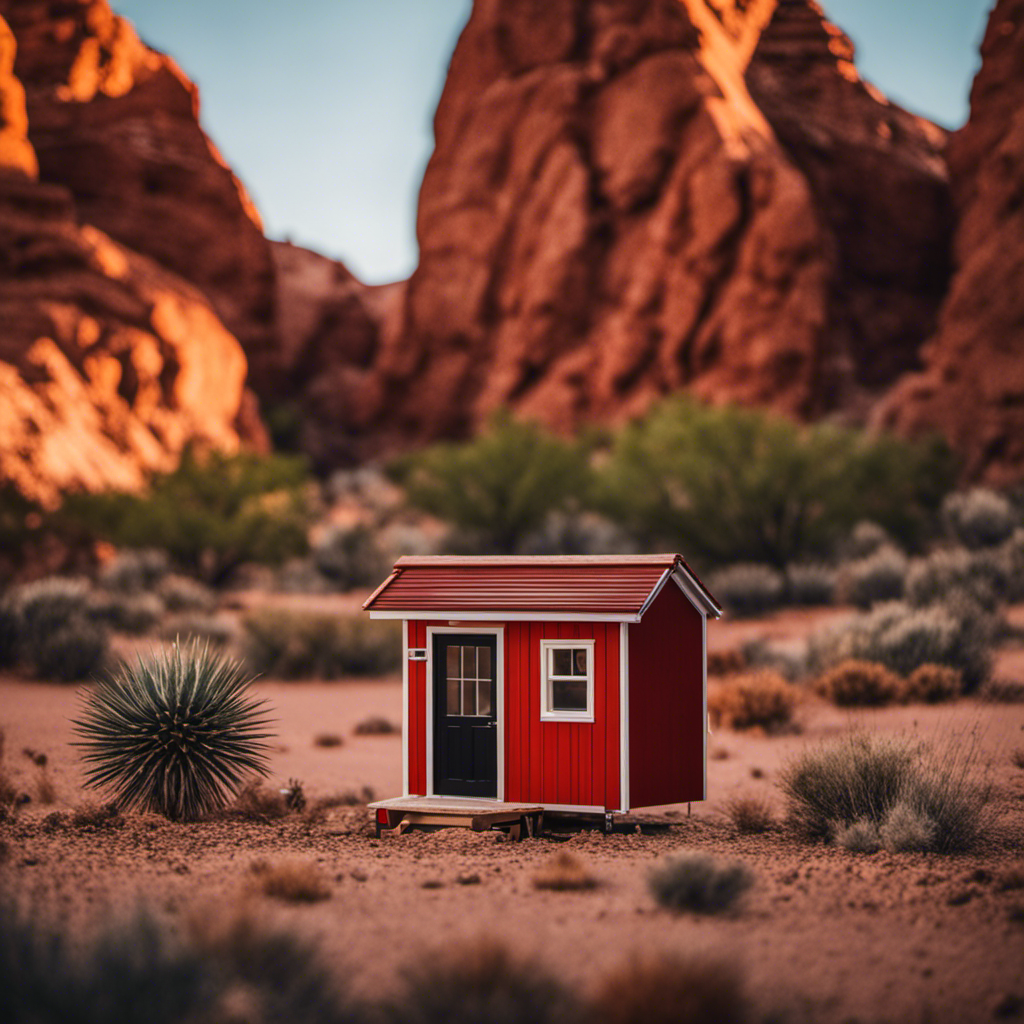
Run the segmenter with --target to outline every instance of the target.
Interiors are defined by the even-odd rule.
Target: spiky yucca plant
[[[119,808],[156,811],[173,820],[190,820],[223,807],[249,776],[268,774],[267,740],[270,736],[264,701],[255,698],[247,691],[252,680],[241,665],[210,649],[208,644],[192,641],[140,658],[103,679],[85,695],[83,713],[73,723],[87,768],[86,785],[108,791]]]

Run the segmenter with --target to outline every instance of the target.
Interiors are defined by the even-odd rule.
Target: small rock
[[[350,876],[357,882],[366,882],[369,876],[362,870],[357,869],[350,872]]]
[[[421,887],[425,889],[439,889],[443,887],[443,882],[436,879],[427,879],[421,883]]]

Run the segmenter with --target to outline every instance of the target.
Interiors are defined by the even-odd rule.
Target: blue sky
[[[114,9],[131,19],[146,42],[172,55],[201,89],[203,125],[253,196],[271,237],[286,238],[342,260],[367,283],[381,283],[409,276],[416,263],[415,198],[433,143],[431,123],[450,54],[471,9],[471,0],[301,0],[290,6],[258,0],[208,0],[170,3],[166,0],[113,0]],[[970,84],[978,64],[977,49],[992,0],[822,0],[828,16],[850,35],[857,47],[859,70],[895,101],[948,127],[958,127],[966,118]]]

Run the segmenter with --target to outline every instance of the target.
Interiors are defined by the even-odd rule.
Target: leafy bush
[[[827,671],[815,681],[814,688],[820,695],[839,706],[880,706],[892,703],[900,699],[904,690],[900,678],[884,666],[876,662],[851,659],[846,659]]]
[[[604,516],[592,511],[557,511],[548,514],[540,528],[528,534],[518,547],[521,554],[554,555],[621,554],[637,550],[635,540],[619,526]]]
[[[760,796],[747,794],[733,797],[726,801],[725,812],[731,822],[741,834],[761,834],[770,830],[774,822],[774,814],[770,801]]]
[[[708,580],[709,588],[728,610],[740,617],[760,615],[779,606],[783,597],[785,585],[782,574],[770,566],[752,563],[737,563],[712,574]]]
[[[954,493],[947,496],[942,505],[942,514],[945,525],[952,536],[963,545],[972,549],[997,546],[1007,540],[1020,523],[1020,518],[1007,498],[997,492],[983,488],[976,488],[966,492]]]
[[[29,652],[29,659],[36,675],[40,678],[64,682],[73,682],[85,679],[102,669],[106,662],[109,648],[109,638],[105,629],[99,624],[80,619],[72,619],[43,638],[33,643]]]
[[[404,486],[409,503],[467,532],[484,549],[502,553],[515,552],[528,534],[541,526],[549,514],[587,498],[591,485],[587,454],[581,446],[551,437],[534,424],[515,420],[505,411],[493,415],[481,435],[464,444],[438,444],[396,462],[391,468],[392,475]]]
[[[924,748],[910,740],[856,735],[806,751],[785,766],[778,782],[787,801],[789,825],[811,839],[835,839],[844,843],[867,843],[868,823],[878,829],[878,841],[891,849],[903,848],[925,832],[930,836],[927,848],[943,852],[970,848],[985,830],[990,789],[973,778],[978,761],[977,745],[956,737],[941,751]],[[848,830],[856,824],[859,838],[851,836]]]
[[[924,663],[947,665],[961,672],[966,690],[976,689],[987,676],[991,667],[992,630],[990,621],[966,602],[916,609],[899,601],[879,605],[849,622],[811,635],[811,661],[822,669],[849,658],[879,662],[904,677]]]
[[[836,588],[836,572],[830,567],[820,563],[808,563],[798,564],[794,563],[786,567],[786,598],[791,604],[799,606],[819,606],[832,604],[835,600]]]
[[[995,606],[997,597],[1007,592],[1009,571],[1008,563],[996,553],[988,551],[972,552],[962,549],[937,550],[925,558],[915,560],[911,565],[906,578],[906,595],[911,604],[923,606],[945,601],[954,591],[963,591],[972,596],[977,602],[990,609]]]
[[[978,692],[979,697],[983,700],[994,703],[1019,704],[1024,702],[1024,681],[1006,678],[990,678],[983,683]]]
[[[841,546],[844,557],[850,560],[858,560],[868,557],[884,546],[895,546],[892,538],[888,531],[879,524],[868,520],[862,520],[855,524],[851,532]]]
[[[0,668],[6,668],[15,664],[19,656],[20,632],[20,623],[19,616],[11,600],[4,596],[0,596]]]
[[[710,856],[700,853],[686,853],[668,859],[651,871],[648,880],[651,891],[658,903],[669,910],[702,913],[716,913],[728,910],[753,883],[753,874],[747,866],[741,863],[723,863]]]
[[[373,531],[363,524],[348,528],[334,527],[325,532],[312,547],[311,554],[317,570],[341,590],[350,590],[359,587],[375,586],[386,575],[388,564],[378,545]]]
[[[80,578],[52,576],[13,588],[10,594],[12,605],[18,617],[19,630],[29,648],[72,619],[82,619],[86,617],[90,593],[88,582]]]
[[[919,666],[906,679],[904,685],[904,699],[911,702],[937,703],[957,698],[963,691],[963,677],[957,669],[946,666],[927,663]]]
[[[792,719],[793,713],[800,698],[800,691],[777,673],[770,671],[760,671],[726,678],[708,687],[708,711],[713,724],[740,730],[755,727],[771,730],[787,725]]]
[[[76,530],[125,548],[164,548],[180,566],[213,582],[221,582],[239,564],[250,561],[276,564],[307,549],[306,530],[308,525],[307,472],[304,460],[280,456],[264,456],[249,452],[230,455],[211,453],[201,459],[190,449],[185,452],[176,471],[152,478],[147,494],[114,493],[69,495],[59,515],[68,530]]]
[[[898,599],[903,596],[907,564],[906,557],[896,547],[884,546],[865,558],[846,563],[842,569],[842,587],[845,599],[863,609],[882,601]]]
[[[727,406],[706,407],[684,396],[663,402],[615,437],[610,456],[599,475],[606,509],[648,545],[663,544],[686,551],[698,562],[720,564],[738,561],[764,562],[781,567],[794,560],[826,554],[856,521],[871,517],[911,544],[930,526],[932,511],[953,480],[953,462],[941,445],[912,445],[888,436],[869,435],[824,424],[805,427],[766,412]]]
[[[361,617],[344,618],[340,616],[265,609],[251,613],[245,619],[243,644],[246,660],[254,672],[270,677],[284,679],[316,678],[331,679],[352,675],[376,675],[395,670],[401,663],[400,628],[396,622],[371,620]]]
[[[540,963],[519,959],[502,946],[487,942],[476,942],[468,945],[451,947],[442,954],[429,956],[405,969],[403,999],[392,1008],[389,1019],[402,1024],[482,1024],[486,1022],[505,1024],[555,1024],[578,1017],[575,1000]]]
[[[141,634],[153,629],[166,610],[162,601],[156,594],[143,592],[136,593],[96,593],[89,598],[88,615],[91,620],[105,624],[116,630],[131,634]]]
[[[132,594],[152,590],[158,586],[170,570],[169,558],[166,551],[156,548],[119,551],[107,564],[102,567],[98,575],[98,583],[105,589],[122,593]]]
[[[591,1021],[595,1024],[730,1024],[741,1024],[752,1019],[741,973],[732,962],[664,954],[657,959],[634,959],[626,966],[614,972],[603,981],[593,1001]]]
[[[74,724],[86,767],[86,786],[109,790],[118,808],[137,808],[159,812],[174,820],[191,820],[222,807],[250,775],[267,773],[267,719],[263,702],[248,693],[250,681],[240,665],[194,642],[142,657],[104,679],[85,696],[83,712]]]
[[[213,616],[181,615],[168,620],[161,631],[161,635],[165,640],[185,642],[191,640],[206,642],[217,648],[225,648],[235,638],[235,629],[230,621]]]
[[[161,580],[157,592],[170,612],[209,612],[216,606],[217,600],[215,593],[208,587],[192,577],[175,574],[169,574]]]
[[[1007,602],[1017,602],[1024,601],[1024,528],[1018,528],[1013,534],[1001,547],[998,552],[1003,567],[1006,575],[1006,588],[1003,596]]]

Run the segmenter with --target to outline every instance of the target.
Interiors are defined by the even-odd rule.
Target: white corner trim
[[[707,617],[702,615],[702,688],[703,710],[702,726],[703,748],[703,799],[707,801],[708,729],[708,696],[707,673]]]
[[[579,723],[593,723],[595,719],[594,705],[595,639],[547,639],[540,639],[540,720],[546,722]],[[547,710],[547,693],[549,678],[548,668],[549,664],[548,653],[553,650],[583,648],[588,650],[587,663],[587,708],[583,713],[563,710]]]
[[[629,624],[620,623],[619,678],[620,700],[620,811],[627,812],[630,805],[629,792],[629,705],[628,639]]]
[[[401,738],[402,744],[401,752],[402,760],[402,790],[403,796],[409,796],[409,698],[410,682],[409,677],[408,638],[409,634],[408,621],[403,619],[402,624],[402,730]]]
[[[472,627],[468,626],[444,627],[429,626],[426,631],[427,658],[426,665],[426,714],[427,796],[442,795],[434,793],[434,745],[433,740],[434,728],[433,639],[436,634],[449,634],[472,633],[495,635],[496,641],[496,678],[497,700],[496,712],[497,730],[496,744],[497,748],[497,793],[496,800],[504,802],[506,765],[505,760],[505,701],[504,668],[504,626]]]

